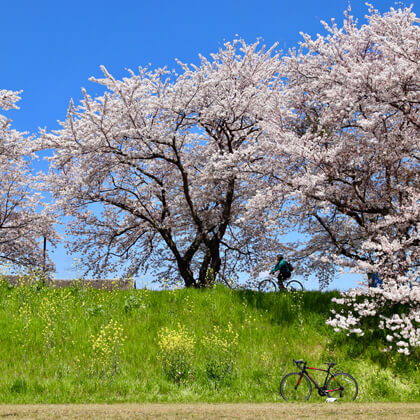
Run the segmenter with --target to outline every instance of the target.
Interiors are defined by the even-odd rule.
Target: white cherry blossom
[[[0,114],[0,263],[13,268],[43,268],[42,240],[44,236],[54,243],[56,236],[53,226],[53,218],[46,208],[43,208],[40,194],[37,190],[36,179],[31,173],[32,145],[32,138],[11,128],[11,121],[4,116]],[[20,99],[19,92],[0,90],[0,108],[4,110],[17,109],[16,102]],[[48,266],[52,267],[49,261]]]

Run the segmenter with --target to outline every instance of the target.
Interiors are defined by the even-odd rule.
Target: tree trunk
[[[181,276],[184,281],[185,287],[189,288],[192,287],[196,288],[197,286],[197,282],[195,281],[194,276],[191,270],[189,263],[188,263],[182,259],[181,259],[177,261],[179,272]]]
[[[208,250],[205,255],[202,262],[200,269],[198,283],[198,287],[201,288],[206,288],[210,286],[208,283],[208,273],[209,267],[211,260],[211,255],[209,250]]]

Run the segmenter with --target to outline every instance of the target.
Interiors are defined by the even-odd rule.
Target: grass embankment
[[[12,288],[0,281],[0,403],[140,402],[282,402],[278,391],[281,378],[292,369],[292,358],[305,358],[313,367],[329,360],[339,363],[335,371],[347,371],[357,379],[360,387],[358,401],[420,401],[420,378],[417,361],[378,352],[378,343],[348,338],[337,334],[325,324],[332,298],[336,293],[306,292],[299,294],[266,294],[250,291],[233,291],[220,287],[210,290],[183,290],[154,292],[145,290],[119,291],[104,291],[75,287],[67,289],[48,289],[36,285]],[[314,391],[310,401],[323,401]]]

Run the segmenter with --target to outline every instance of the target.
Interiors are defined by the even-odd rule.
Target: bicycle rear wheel
[[[280,386],[280,392],[284,400],[291,402],[299,402],[308,400],[311,394],[312,388],[311,384],[308,378],[300,373],[294,372],[286,375],[282,380]]]
[[[355,400],[358,394],[358,385],[355,379],[350,375],[346,373],[341,372],[339,373],[335,373],[329,380],[327,384],[327,389],[329,397],[335,398],[340,401],[346,402]]]
[[[261,292],[267,292],[265,293],[272,292],[276,292],[277,288],[275,282],[271,279],[268,278],[261,281],[258,286],[258,290]]]
[[[302,283],[296,280],[291,280],[293,281],[289,281],[286,285],[286,289],[289,291],[303,291],[304,289]]]

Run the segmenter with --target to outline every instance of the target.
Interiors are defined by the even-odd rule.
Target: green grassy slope
[[[358,380],[360,389],[359,401],[420,401],[420,378],[417,361],[380,353],[376,342],[368,343],[336,334],[325,322],[334,292],[306,292],[298,294],[266,294],[250,291],[233,291],[220,287],[210,290],[182,290],[156,292],[144,290],[120,291],[91,290],[80,287],[65,289],[53,289],[31,286],[12,288],[4,282],[0,284],[0,403],[119,402],[256,401],[282,401],[278,391],[281,378],[288,372],[293,370],[292,359],[303,358],[311,365],[322,367],[322,362],[333,361],[338,363],[337,369],[349,372]],[[322,401],[321,397],[313,394],[310,401]]]

